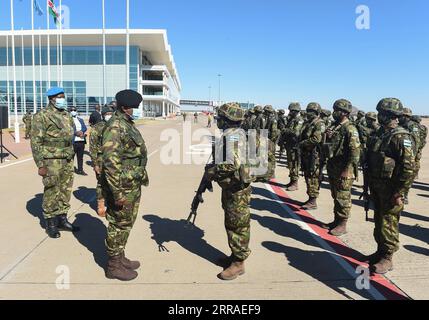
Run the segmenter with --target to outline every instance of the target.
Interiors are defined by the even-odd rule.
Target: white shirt
[[[77,116],[75,117],[73,117],[74,124],[76,129],[76,132],[78,132],[82,130],[82,127],[80,122]],[[77,136],[75,136],[75,141],[77,142],[81,141],[85,141],[84,138],[81,138]]]

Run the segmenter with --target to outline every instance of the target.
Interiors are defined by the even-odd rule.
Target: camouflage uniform
[[[72,142],[74,135],[74,124],[71,115],[66,111],[60,111],[51,103],[44,109],[39,111],[33,118],[31,137],[31,145],[34,160],[38,168],[47,168],[47,175],[43,178],[44,192],[42,208],[45,219],[51,219],[61,215],[66,215],[70,208],[70,201],[73,183],[73,162],[74,152]]]
[[[224,280],[232,280],[244,273],[244,262],[249,256],[251,252],[249,248],[250,234],[250,211],[249,207],[251,198],[251,184],[250,169],[246,159],[246,137],[244,131],[240,129],[240,125],[244,118],[244,112],[237,103],[229,103],[220,107],[218,123],[220,129],[224,130],[223,134],[220,139],[220,145],[217,143],[215,164],[206,169],[207,179],[216,181],[222,189],[222,205],[225,215],[225,227],[227,234],[228,242],[232,255],[229,259],[230,266],[217,276]]]
[[[32,116],[29,112],[24,115],[22,120],[25,125],[25,139],[26,139],[30,138],[31,128],[32,120]]]
[[[251,127],[259,132],[260,130],[265,128],[265,118],[263,112],[263,110],[261,106],[256,106],[254,110],[255,114],[255,116],[254,120]]]
[[[283,131],[286,127],[286,123],[285,112],[284,110],[280,110],[279,109],[277,118],[278,118],[277,122],[277,126],[279,131],[279,136],[278,145],[280,148],[280,157],[284,152],[284,140]]]
[[[374,218],[375,222],[374,237],[378,245],[377,252],[372,256],[375,260],[371,262],[376,273],[385,273],[392,269],[392,256],[399,248],[399,223],[400,215],[404,208],[403,202],[400,206],[392,200],[399,197],[404,198],[412,184],[414,175],[415,151],[411,136],[408,131],[394,124],[396,120],[391,120],[387,117],[399,117],[403,109],[402,103],[398,99],[388,98],[380,101],[377,107],[380,123],[385,126],[379,130],[369,139],[367,159],[370,191],[374,206]]]
[[[264,129],[268,130],[268,137],[269,141],[268,152],[268,171],[265,177],[265,181],[269,181],[275,177],[276,161],[277,160],[275,155],[277,143],[279,138],[279,131],[277,128],[277,124],[276,113],[272,107],[273,106],[266,106],[264,109],[265,118],[264,125]]]
[[[351,195],[351,190],[354,179],[354,169],[359,162],[360,150],[359,134],[355,126],[347,119],[340,123],[341,119],[336,119],[336,122],[327,131],[327,135],[326,142],[323,146],[324,158],[327,159],[327,169],[331,190],[331,194],[334,201],[334,222],[331,226],[331,233],[335,235],[341,235],[345,233],[346,222],[349,218],[352,206]],[[334,114],[341,112],[350,114],[352,110],[352,104],[346,100],[342,99],[335,102],[334,107]],[[342,173],[347,171],[347,177],[342,177]]]
[[[300,141],[301,139],[300,146],[302,150],[301,157],[301,163],[307,186],[307,193],[310,199],[306,202],[314,201],[318,198],[320,187],[320,172],[321,154],[320,150],[322,139],[322,134],[325,130],[324,122],[319,117],[320,111],[321,109],[319,103],[310,103],[307,108],[307,118],[310,110],[317,112],[315,116],[312,120],[307,121],[302,131]]]
[[[365,121],[361,122],[356,128],[357,128],[359,134],[359,138],[361,146],[361,150],[360,161],[362,167],[364,166],[367,147],[367,143],[369,138],[373,134],[379,129],[379,125],[376,123],[377,119],[377,117],[376,113],[372,112],[368,112],[365,116]]]
[[[109,257],[119,256],[123,253],[131,230],[136,219],[138,213],[141,195],[141,185],[147,186],[149,181],[146,170],[147,158],[147,150],[143,138],[132,120],[123,111],[116,111],[113,116],[107,123],[103,134],[101,151],[102,155],[102,173],[103,177],[107,182],[108,188],[105,188],[107,204],[107,219],[109,223],[107,231],[106,246]],[[119,209],[114,202],[121,199],[126,199],[125,205]]]
[[[411,121],[415,123],[418,127],[420,139],[420,145],[418,149],[417,148],[416,161],[416,179],[418,178],[418,174],[421,166],[420,163],[422,156],[422,152],[426,144],[427,137],[428,133],[428,131],[427,127],[421,124],[421,118],[418,116],[411,116]]]
[[[289,106],[290,113],[287,118],[287,122],[286,127],[283,131],[283,133],[287,155],[287,164],[289,171],[290,182],[287,187],[289,188],[292,185],[297,183],[299,179],[300,162],[299,155],[299,147],[298,147],[301,131],[305,121],[301,118],[300,113],[297,113],[296,116],[293,116],[293,111],[299,112],[301,107],[300,107],[299,103],[291,103]]]

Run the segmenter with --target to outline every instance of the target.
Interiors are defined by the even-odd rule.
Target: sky
[[[130,0],[130,28],[166,29],[183,88],[182,99],[209,99],[211,86],[211,98],[217,101],[219,88],[217,75],[221,74],[221,100],[271,104],[278,108],[285,108],[293,101],[299,101],[304,106],[312,101],[319,102],[323,107],[331,108],[335,99],[346,98],[359,108],[368,111],[373,110],[380,99],[386,97],[397,97],[417,114],[429,114],[429,0],[270,0],[258,1],[252,0]],[[70,7],[70,28],[101,28],[101,0],[63,0],[63,5]],[[108,28],[125,28],[125,0],[106,0],[106,22]],[[30,0],[15,0],[15,28],[30,28]],[[370,27],[366,30],[356,29],[356,9],[360,4],[369,7]],[[0,29],[10,30],[10,0],[0,0]],[[46,16],[36,18],[36,28],[46,28]],[[45,12],[45,0],[37,0],[41,5]]]

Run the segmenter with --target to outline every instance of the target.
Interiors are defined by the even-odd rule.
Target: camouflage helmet
[[[321,108],[320,104],[314,102],[310,102],[312,103],[309,103],[306,109],[306,112],[313,111],[319,114],[320,114],[321,110]]]
[[[274,108],[270,105],[266,105],[263,110],[264,110],[265,113],[275,113],[275,112]]]
[[[333,108],[335,110],[343,111],[349,113],[353,112],[352,111],[352,106],[351,102],[345,99],[339,99],[334,103]]]
[[[402,103],[399,99],[395,98],[384,98],[378,103],[377,108],[376,108],[378,112],[382,111],[391,113],[397,116],[401,116],[403,112],[403,107]]]
[[[413,115],[412,117],[411,115],[411,120],[417,123],[421,123],[422,119],[421,117],[417,115]]]
[[[254,108],[250,108],[248,111],[250,115],[252,115],[256,112],[254,112]]]
[[[244,120],[245,112],[240,106],[239,104],[235,103],[228,103],[221,106],[218,111],[219,116],[222,116],[233,122],[240,122]]]
[[[262,107],[258,105],[258,106],[255,107],[254,110],[255,113],[262,113],[263,111]]]
[[[367,119],[376,121],[377,119],[377,114],[374,112],[368,112],[367,114],[366,112],[365,118]]]
[[[331,111],[326,109],[322,109],[321,111],[321,115],[325,117],[330,117],[332,113]]]
[[[285,114],[285,110],[281,109],[278,111],[279,115],[284,115]]]
[[[412,115],[412,110],[409,108],[404,108],[403,111],[403,116],[411,117],[413,114]]]
[[[366,115],[364,111],[360,110],[359,110],[357,114],[357,115],[361,117],[365,117]]]
[[[104,115],[107,113],[113,113],[115,111],[112,105],[108,104],[110,105],[105,104],[107,105],[104,105],[102,109],[101,114]]]
[[[290,112],[291,111],[301,111],[301,107],[300,104],[295,102],[296,103],[291,103],[288,108]]]

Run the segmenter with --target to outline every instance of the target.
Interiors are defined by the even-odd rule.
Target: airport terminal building
[[[17,107],[18,114],[46,105],[47,99],[45,93],[50,86],[64,86],[69,106],[76,106],[82,116],[92,112],[97,104],[113,101],[117,92],[126,88],[135,90],[142,94],[143,102],[139,109],[141,116],[162,116],[167,117],[180,111],[180,102],[181,84],[172,53],[165,30],[136,29],[129,31],[129,59],[127,64],[126,30],[118,29],[105,29],[105,41],[106,55],[103,59],[103,31],[99,29],[66,29],[56,30],[15,31],[15,64]],[[0,31],[0,104],[9,106],[10,114],[15,113],[12,57],[12,37],[10,31]],[[33,55],[32,38],[34,38],[34,58]],[[50,50],[48,51],[48,36]]]

